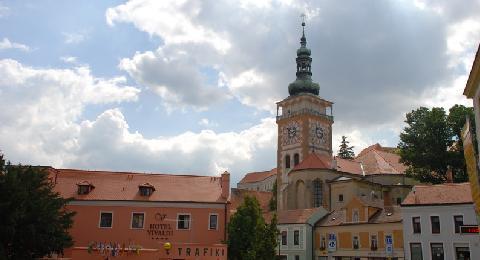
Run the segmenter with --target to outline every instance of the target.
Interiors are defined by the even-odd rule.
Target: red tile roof
[[[311,216],[316,212],[320,210],[319,208],[311,208],[309,209],[303,209],[287,210],[279,211],[278,214],[278,223],[281,224],[299,224],[306,223]]]
[[[469,183],[446,183],[448,184],[430,185],[416,185],[403,201],[402,206],[415,206],[426,205],[459,204],[473,203],[471,192],[470,185]]]
[[[327,157],[318,155],[318,154],[313,153],[308,155],[305,159],[293,168],[293,170],[316,169],[331,169],[331,161],[332,160]]]
[[[56,180],[55,191],[59,192],[64,198],[72,197],[76,200],[105,200],[122,201],[127,200],[150,201],[173,202],[226,202],[226,199],[221,196],[222,190],[220,177],[206,176],[155,174],[134,173],[126,172],[90,171],[67,169],[57,169],[49,168],[50,173]],[[84,195],[77,195],[77,183],[86,183],[94,185],[95,189]],[[147,183],[156,188],[151,196],[147,197],[139,195],[139,187]]]
[[[277,168],[274,168],[268,171],[256,172],[247,173],[242,179],[239,183],[252,183],[264,180],[272,176],[275,176],[277,173]]]
[[[362,169],[360,163],[352,160],[345,159],[339,158],[341,157],[336,157],[337,166],[337,170],[340,171],[354,174],[361,175],[363,174]]]
[[[383,208],[379,209],[378,212],[371,217],[369,219],[367,222],[346,222],[346,209],[340,209],[332,211],[329,215],[327,215],[318,222],[317,222],[316,226],[329,226],[352,225],[374,224],[385,223],[393,223],[402,221],[401,210],[400,206],[391,206],[393,207]]]
[[[353,160],[362,164],[366,175],[375,174],[404,174],[407,167],[400,162],[400,156],[395,153],[395,148],[383,147],[378,143],[365,149]]]

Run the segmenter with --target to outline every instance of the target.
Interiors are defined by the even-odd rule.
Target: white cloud
[[[64,56],[60,57],[61,60],[66,63],[73,64],[77,64],[77,57],[69,56]]]
[[[64,40],[65,43],[70,44],[77,44],[82,42],[87,39],[87,33],[85,32],[63,32]]]
[[[199,125],[204,127],[213,128],[218,126],[218,123],[217,123],[206,118],[202,118],[198,123]]]
[[[13,49],[17,49],[23,51],[30,51],[30,47],[24,44],[16,43],[17,42],[12,42],[7,38],[3,38],[2,42],[1,40],[0,43],[0,50]]]
[[[92,76],[89,67],[80,67],[73,69],[45,69],[29,67],[10,59],[0,60],[0,122],[0,148],[14,161],[25,163],[42,164],[64,165],[75,156],[73,150],[77,144],[77,136],[80,129],[77,123],[86,105],[116,103],[137,100],[139,92],[137,88],[126,86],[124,78],[99,78]]]
[[[1,3],[0,4],[0,18],[4,17],[8,15],[10,10],[9,7],[5,6]]]

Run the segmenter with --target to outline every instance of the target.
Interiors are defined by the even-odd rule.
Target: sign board
[[[386,235],[385,238],[386,250],[386,254],[388,255],[392,255],[393,253],[393,239],[391,235]]]
[[[479,232],[479,226],[473,225],[467,225],[463,226],[460,226],[460,233],[463,234],[478,234]]]
[[[336,235],[334,234],[328,234],[328,251],[331,252],[336,251],[336,246],[337,242],[336,239]]]

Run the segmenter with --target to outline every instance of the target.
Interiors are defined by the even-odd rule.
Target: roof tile
[[[470,183],[445,183],[447,184],[431,185],[416,185],[403,201],[402,206],[436,205],[449,204],[458,204],[473,203],[471,192]]]

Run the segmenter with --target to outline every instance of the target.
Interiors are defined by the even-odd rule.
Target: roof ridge
[[[80,169],[62,168],[55,168],[51,168],[61,172],[64,171],[72,171],[82,173],[88,173],[109,174],[124,174],[128,175],[132,174],[137,175],[161,176],[166,176],[187,177],[218,177],[220,176],[206,175],[185,174],[165,173],[158,173],[150,172],[152,173],[140,172],[130,172],[120,171],[98,170],[84,170]]]
[[[392,170],[396,173],[399,173],[397,169],[387,160],[379,153],[378,154],[379,150],[374,149],[376,150],[374,150],[375,154],[376,154],[383,159],[384,162],[389,165],[391,169],[394,169]],[[382,151],[380,150],[380,152],[384,152],[387,153],[389,152]]]

